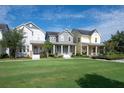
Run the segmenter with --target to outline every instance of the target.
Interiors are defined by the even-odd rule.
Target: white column
[[[70,54],[70,45],[68,45],[68,54]]]
[[[53,54],[55,54],[55,45],[53,45]]]
[[[80,53],[82,56],[82,44],[80,45],[81,49]]]
[[[89,45],[87,45],[87,56],[89,56]]]
[[[63,45],[61,45],[61,54],[63,54]]]
[[[98,47],[96,45],[95,50],[95,54],[98,55]]]
[[[76,44],[75,46],[75,52],[74,52],[76,56]]]
[[[31,43],[29,46],[29,52],[30,52],[29,56],[32,57],[33,53],[33,47]]]

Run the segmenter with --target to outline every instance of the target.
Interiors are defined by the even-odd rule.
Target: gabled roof
[[[0,24],[0,30],[3,31],[9,31],[9,28],[7,24]]]
[[[97,30],[95,29],[91,31],[87,30],[76,29],[72,29],[72,32],[75,31],[79,32],[80,34],[87,35],[91,35]]]
[[[66,30],[59,33],[60,34],[61,34],[65,32],[66,32],[73,36],[73,34],[68,30]]]
[[[31,22],[27,22],[29,23],[22,24],[16,27],[17,28],[23,26],[27,28],[32,31],[32,29],[38,29],[44,32],[42,33],[45,33],[45,31],[33,23]],[[32,24],[34,26],[31,27],[28,25]]]
[[[46,32],[47,35],[52,35],[56,36],[60,33],[58,32]]]

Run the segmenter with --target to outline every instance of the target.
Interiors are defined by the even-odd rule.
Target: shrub
[[[91,56],[91,58],[96,59],[106,59],[106,56],[102,55],[98,55],[100,56]]]
[[[106,55],[106,59],[109,60],[113,60],[120,59],[124,59],[124,54],[114,54],[110,55]]]
[[[110,55],[103,55],[95,56],[91,56],[91,58],[96,59],[102,59],[113,60],[120,59],[124,59],[124,54],[112,54]]]
[[[0,54],[0,59],[7,58],[9,58],[8,54],[4,53],[2,54]]]
[[[40,54],[40,58],[44,58],[47,57],[46,53],[45,52],[41,52]]]

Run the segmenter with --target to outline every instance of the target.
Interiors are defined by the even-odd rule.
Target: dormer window
[[[97,38],[95,38],[95,44],[97,42]]]

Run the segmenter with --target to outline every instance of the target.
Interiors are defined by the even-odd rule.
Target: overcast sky
[[[42,6],[0,6],[0,23],[4,23],[9,25],[12,29],[13,28],[21,24],[28,22],[32,22],[34,23],[46,31],[61,31],[65,29],[66,28],[70,29],[75,28],[90,30],[97,29],[97,31],[101,34],[102,38],[102,41],[109,39],[111,35],[112,34],[116,33],[117,30],[121,30],[120,31],[124,30],[124,6],[84,6],[85,5],[79,6],[80,5],[72,6],[46,6],[40,5]]]

